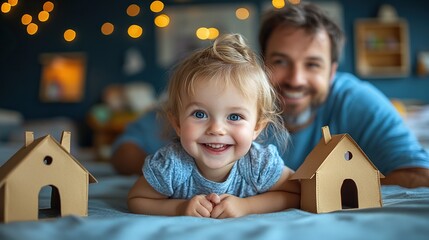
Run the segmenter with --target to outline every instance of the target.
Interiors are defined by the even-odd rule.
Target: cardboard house
[[[70,153],[70,143],[71,133],[63,131],[60,144],[54,138],[49,135],[35,139],[34,138],[33,132],[26,132],[25,145],[12,156],[0,169],[0,222],[6,222],[17,221],[38,220],[40,211],[39,204],[39,194],[42,188],[47,187],[52,189],[51,194],[50,203],[51,209],[57,210],[57,214],[61,216],[69,215],[88,216],[88,185],[97,181]]]
[[[380,207],[382,206],[382,200],[380,188],[380,178],[385,178],[373,164],[363,151],[349,134],[340,134],[331,136],[328,125],[322,128],[323,137],[316,146],[309,154],[303,163],[291,178],[301,180],[301,209],[315,213],[322,213],[345,209]]]

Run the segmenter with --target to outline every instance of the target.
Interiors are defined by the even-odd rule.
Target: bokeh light
[[[139,38],[143,33],[143,31],[142,27],[141,27],[137,25],[131,25],[128,29],[128,35],[133,38]]]
[[[162,14],[158,16],[157,16],[154,21],[156,26],[161,27],[161,28],[166,27],[168,26],[170,22],[170,18],[166,14]]]
[[[113,33],[114,29],[114,25],[112,23],[108,22],[104,23],[101,27],[101,30],[102,34],[107,35],[109,35]]]
[[[129,5],[126,11],[128,16],[129,16],[133,17],[138,15],[140,12],[140,8],[139,6],[135,4],[130,4],[132,5]]]
[[[285,5],[285,1],[283,0],[272,0],[272,3],[273,7],[277,8],[278,9],[283,8]]]
[[[48,1],[44,3],[43,6],[43,10],[48,12],[52,12],[54,8],[54,4],[52,2]]]
[[[243,20],[248,19],[248,18],[250,15],[249,10],[246,8],[238,8],[235,13],[237,18],[241,20]]]
[[[64,39],[69,42],[73,41],[74,39],[75,41],[76,36],[76,32],[72,29],[67,29],[64,33]]]
[[[49,13],[46,11],[41,11],[40,13],[39,11],[38,18],[40,22],[46,22],[49,18]]]
[[[38,29],[38,25],[34,23],[31,23],[27,25],[27,32],[29,35],[33,35],[37,33]]]
[[[161,12],[164,8],[164,3],[158,0],[154,1],[150,4],[150,9],[151,11],[156,13]]]
[[[196,34],[197,38],[202,39],[200,40],[205,40],[209,38],[210,32],[208,28],[204,27],[201,27],[196,30]]]
[[[4,2],[1,6],[1,10],[3,13],[7,13],[10,12],[11,8],[11,5],[8,3]]]
[[[28,14],[24,14],[21,18],[21,22],[23,25],[27,25],[31,23],[32,19],[32,16]]]

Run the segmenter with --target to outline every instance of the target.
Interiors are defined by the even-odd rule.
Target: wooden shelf
[[[356,71],[359,76],[368,78],[387,77],[404,77],[408,75],[410,67],[409,60],[408,26],[406,20],[400,19],[394,22],[383,22],[377,19],[360,19],[355,22],[355,51],[356,61],[355,65]]]

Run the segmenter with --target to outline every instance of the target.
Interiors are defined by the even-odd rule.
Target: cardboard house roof
[[[316,146],[310,153],[306,158],[302,165],[300,167],[295,173],[292,177],[292,179],[310,179],[314,177],[316,173],[321,167],[325,161],[334,150],[339,144],[342,140],[347,140],[354,144],[363,156],[367,159],[369,164],[376,170],[379,171],[376,167],[369,159],[365,153],[354,140],[349,134],[345,133],[346,134],[340,134],[334,135],[331,137],[328,133],[328,139],[322,138]],[[384,177],[380,172],[380,177],[384,179]]]
[[[19,167],[19,166],[26,158],[36,147],[45,143],[49,142],[56,145],[61,149],[79,166],[86,172],[88,173],[89,177],[89,183],[93,183],[97,182],[96,178],[78,161],[70,154],[69,149],[66,149],[52,137],[50,135],[46,135],[46,136],[36,139],[30,143],[25,145],[12,156],[5,164],[0,167],[0,186],[2,186],[12,172]]]

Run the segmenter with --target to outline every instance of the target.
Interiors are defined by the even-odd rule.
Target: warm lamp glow
[[[289,0],[289,3],[296,5],[300,3],[302,1],[298,0]]]
[[[101,28],[101,30],[102,34],[107,35],[109,35],[113,33],[114,29],[114,25],[112,23],[108,22],[107,22],[103,24]]]
[[[161,12],[164,8],[164,3],[158,0],[154,1],[150,4],[150,9],[151,11],[156,13]]]
[[[196,34],[197,38],[202,39],[200,40],[205,40],[209,38],[210,32],[208,28],[202,27],[197,29]]]
[[[35,23],[31,23],[27,25],[27,32],[29,35],[33,35],[37,33],[38,29],[38,25],[35,24]]]
[[[208,31],[209,29],[209,34],[208,39],[212,40],[217,38],[219,35],[219,30],[216,28],[209,28]]]
[[[248,19],[248,18],[250,14],[248,9],[244,8],[238,8],[236,11],[236,17],[241,20],[243,20]]]
[[[65,31],[64,34],[64,39],[69,42],[73,41],[76,37],[76,32],[74,30],[70,29],[69,29]]]
[[[23,25],[26,25],[30,24],[32,20],[32,16],[28,14],[24,14],[21,18],[21,21]]]
[[[141,27],[137,25],[131,25],[128,29],[128,35],[133,38],[139,38],[143,33],[143,31],[142,27]]]
[[[44,11],[49,12],[53,11],[54,7],[54,4],[52,2],[48,1],[44,3],[43,8]]]
[[[8,0],[8,2],[12,7],[17,5],[18,4],[18,0]]]
[[[277,8],[279,9],[284,7],[285,5],[285,1],[283,0],[272,0],[272,3],[273,7]]]
[[[46,22],[49,18],[49,13],[46,11],[41,11],[40,13],[39,11],[38,18],[40,22]]]
[[[3,13],[7,13],[10,12],[11,9],[11,5],[8,3],[3,3],[1,6],[1,10]]]
[[[170,22],[170,18],[165,14],[160,14],[162,15],[157,16],[154,21],[156,26],[161,27],[161,28],[166,27],[168,26]]]
[[[129,16],[133,17],[138,15],[140,11],[140,7],[139,6],[135,4],[130,4],[132,5],[129,5],[126,11],[128,16]]]

